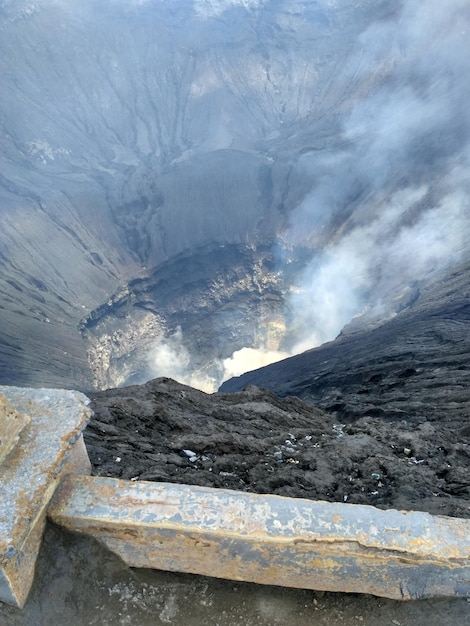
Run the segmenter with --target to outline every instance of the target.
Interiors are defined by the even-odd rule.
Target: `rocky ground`
[[[468,260],[447,271],[438,273],[433,279],[415,289],[415,301],[397,314],[367,315],[359,316],[347,325],[336,340],[288,359],[229,380],[221,386],[223,392],[236,391],[250,384],[270,389],[280,396],[295,396],[335,414],[340,421],[353,422],[363,417],[373,416],[388,421],[405,421],[416,424],[425,421],[448,423],[460,433],[461,440],[468,442],[470,423],[469,419],[470,391],[470,262]]]
[[[209,395],[166,378],[158,378],[144,385],[90,393],[94,416],[85,433],[85,439],[95,474],[138,480],[176,482],[298,497],[374,505],[379,507],[418,510],[459,517],[470,517],[470,482],[468,472],[470,457],[470,439],[444,418],[439,421],[396,419],[388,420],[375,416],[363,416],[349,423],[343,423],[333,416],[294,397],[281,399],[268,391],[252,386],[234,394],[222,393]]]

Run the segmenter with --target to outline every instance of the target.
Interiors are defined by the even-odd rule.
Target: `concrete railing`
[[[70,529],[92,535],[132,566],[187,572],[228,579],[319,590],[368,593],[396,599],[413,599],[437,596],[470,595],[470,521],[429,515],[425,513],[390,510],[384,511],[369,506],[315,501],[182,485],[124,481],[110,478],[69,476],[58,489],[49,509],[49,515],[53,521]]]
[[[182,485],[128,481],[88,476],[89,464],[80,434],[89,416],[84,396],[72,392],[41,390],[30,408],[31,423],[19,432],[19,443],[2,464],[1,501],[4,509],[7,496],[14,509],[7,524],[0,523],[0,600],[21,606],[25,602],[32,579],[46,513],[55,522],[72,530],[92,535],[132,566],[187,572],[229,579],[310,589],[368,593],[396,599],[428,598],[435,596],[470,596],[470,520],[430,515],[426,513],[376,509],[369,506],[314,501]],[[25,411],[28,391],[0,388],[19,412]],[[60,422],[62,430],[50,441],[40,433],[58,428]],[[53,404],[46,415],[45,405],[52,400]]]
[[[87,408],[88,401],[86,397],[76,392],[60,390],[42,389],[37,390],[0,386],[0,396],[2,400],[0,418],[0,440],[9,441],[8,448],[4,449],[3,460],[0,465],[0,601],[20,606],[25,602],[33,580],[35,565],[45,525],[48,504],[61,479],[68,473],[89,474],[91,467],[83,441],[82,433],[92,413]],[[14,432],[11,426],[12,421],[17,425]]]

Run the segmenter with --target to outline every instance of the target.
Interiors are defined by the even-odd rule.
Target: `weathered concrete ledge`
[[[15,447],[19,440],[19,436],[26,426],[30,423],[31,419],[29,416],[19,412],[13,407],[4,394],[0,394],[0,465]]]
[[[368,506],[321,502],[182,485],[144,482],[130,482],[109,478],[71,476],[65,478],[51,502],[48,514],[53,521],[73,530],[93,535],[131,566],[195,573],[222,578],[308,589],[366,593],[397,599],[414,599],[441,596],[470,596],[470,520],[433,516],[426,513],[390,510],[384,511]]]
[[[88,399],[78,392],[49,389],[30,389],[0,386],[0,394],[4,394],[17,413],[29,416],[13,434],[14,446],[9,446],[8,454],[0,465],[0,601],[19,606],[24,604],[33,580],[35,565],[45,524],[47,506],[61,478],[68,473],[90,473],[91,469],[82,434],[91,413],[87,407]]]

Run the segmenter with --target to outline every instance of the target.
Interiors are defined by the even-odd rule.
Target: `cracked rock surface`
[[[162,377],[142,385],[91,393],[94,416],[84,435],[95,474],[134,480],[148,480],[218,487],[295,497],[375,505],[379,507],[416,510],[459,517],[470,517],[468,467],[470,460],[470,436],[462,439],[461,434],[444,421],[437,422],[396,420],[389,421],[376,417],[363,417],[349,424],[340,423],[334,416],[294,398],[279,399],[271,392],[252,386],[233,394],[207,394]]]

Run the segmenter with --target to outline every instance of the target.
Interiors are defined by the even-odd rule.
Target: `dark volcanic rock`
[[[278,320],[283,328],[285,300],[284,296],[296,272],[305,265],[305,251],[298,249],[295,260],[283,268],[279,268],[272,245],[244,246],[214,244],[175,257],[152,272],[147,278],[134,279],[113,295],[107,303],[96,308],[84,317],[80,325],[80,332],[87,344],[95,388],[102,389],[123,384],[138,384],[154,377],[149,354],[158,337],[182,329],[185,350],[191,354],[191,369],[199,373],[199,379],[222,381],[222,361],[242,346],[256,345],[257,341],[266,345],[269,340],[270,326]],[[211,385],[212,390],[219,386],[217,382]]]
[[[364,417],[346,425],[332,416],[293,397],[281,399],[270,392],[253,386],[237,393],[209,395],[162,377],[144,385],[90,393],[94,417],[84,435],[95,474],[129,479],[176,482],[298,497],[374,505],[378,507],[421,510],[460,517],[470,517],[468,467],[470,460],[470,433],[465,437],[444,419],[436,421],[396,419],[391,422],[377,417]]]
[[[378,417],[387,421],[406,421],[411,425],[427,421],[446,423],[466,440],[469,425],[470,401],[470,264],[466,263],[439,277],[425,288],[411,307],[387,321],[370,323],[364,318],[346,328],[337,340],[294,357],[230,380],[222,385],[221,391],[235,391],[249,384],[263,386],[282,396],[295,395],[332,413],[341,421],[349,423],[363,417]]]
[[[326,410],[344,425],[349,452],[341,459],[346,468],[358,453],[365,476],[380,475],[381,488],[375,496],[380,497],[391,487],[393,506],[408,508],[426,508],[431,511],[468,516],[470,445],[470,266],[465,263],[428,285],[409,309],[381,324],[365,318],[346,328],[337,340],[313,350],[231,380],[222,385],[221,391],[235,391],[249,384],[262,385],[283,396],[295,395]],[[452,508],[453,496],[463,497],[463,507]],[[405,466],[408,471],[405,479],[396,479]],[[376,449],[383,444],[386,452]]]
[[[224,383],[222,391],[238,391],[234,395],[223,393],[209,396],[161,378],[144,386],[92,394],[96,415],[86,436],[96,471],[121,476],[202,484],[304,497],[373,504],[379,506],[421,510],[464,517],[469,517],[470,480],[468,470],[470,459],[469,388],[470,319],[469,265],[465,263],[422,288],[411,307],[384,323],[365,317],[346,328],[337,341]],[[128,444],[119,464],[114,460],[131,431],[140,430],[143,419],[148,426],[147,437],[140,443]],[[98,421],[104,419],[123,433],[97,446]],[[295,395],[328,411],[324,414],[292,397],[281,399],[252,385],[262,385],[284,396]]]

